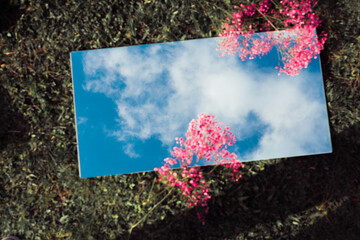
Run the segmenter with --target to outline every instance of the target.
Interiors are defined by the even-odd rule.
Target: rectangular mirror
[[[175,137],[184,137],[190,121],[202,113],[213,114],[217,120],[229,126],[236,139],[236,143],[229,150],[236,153],[241,162],[268,159],[328,153],[332,152],[325,94],[319,57],[311,61],[307,68],[302,69],[299,75],[291,76],[284,74],[278,75],[279,55],[275,47],[264,57],[243,61],[237,56],[222,56],[217,50],[219,37],[184,41],[74,52],[71,53],[71,60],[74,94],[79,164],[81,178],[152,171],[157,167],[162,167],[164,159],[171,156],[170,152],[176,144]],[[212,164],[200,160],[199,165]]]

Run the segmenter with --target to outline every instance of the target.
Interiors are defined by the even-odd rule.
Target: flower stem
[[[259,10],[257,10],[259,9],[255,7],[255,8],[268,22],[276,31],[279,31],[272,23],[267,17],[268,16],[266,16]]]
[[[154,178],[154,180],[152,184],[151,188],[149,192],[148,198],[147,199],[147,203],[149,201],[151,192],[152,192],[154,185],[156,181],[156,178]]]
[[[277,3],[272,0],[270,1],[277,7],[278,7],[278,3]]]
[[[209,175],[221,164],[216,164],[214,168],[208,173]]]
[[[173,189],[171,189],[165,197],[161,200],[153,207],[151,208],[147,214],[136,223],[130,227],[129,234],[128,240],[129,239],[130,239],[131,234],[133,229],[137,227],[137,225],[138,225],[145,220],[150,213],[157,207],[172,193]]]

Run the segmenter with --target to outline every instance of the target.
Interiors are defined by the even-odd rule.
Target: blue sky
[[[212,114],[220,121],[229,126],[236,137],[238,143],[229,150],[236,152],[240,160],[245,161],[327,153],[332,151],[322,76],[319,58],[315,59],[297,76],[291,77],[284,74],[278,76],[278,72],[274,67],[278,65],[278,55],[275,48],[260,59],[242,61],[237,57],[231,56],[219,57],[217,50],[217,37],[177,42],[74,52],[71,53],[71,59],[74,89],[80,172],[81,178],[149,171],[162,165],[163,159],[170,156],[170,151],[175,145],[175,137],[184,137],[189,122],[203,112]]]

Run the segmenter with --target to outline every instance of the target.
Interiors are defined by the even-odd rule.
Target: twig
[[[156,178],[155,177],[150,190],[149,193],[147,200],[148,203],[150,196],[150,195],[154,186],[155,182],[156,182]]]
[[[256,10],[266,19],[273,28],[277,31],[279,31],[272,23],[260,10],[257,10],[259,9],[255,7]]]
[[[165,197],[157,203],[154,207],[150,209],[148,213],[136,223],[133,225],[131,227],[129,231],[129,235],[128,240],[129,240],[133,229],[147,218],[148,215],[158,206],[172,193],[173,189],[171,189]]]
[[[220,164],[216,164],[216,165],[208,174],[210,175]]]
[[[276,3],[272,0],[270,1],[277,7],[278,7],[278,3]]]

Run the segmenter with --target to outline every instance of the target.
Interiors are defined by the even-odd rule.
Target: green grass
[[[21,0],[10,1],[10,5],[2,12],[0,46],[0,237],[16,235],[23,239],[129,239],[129,228],[140,220],[160,201],[169,193],[160,183],[154,183],[156,173],[151,173],[82,179],[78,178],[78,172],[70,62],[70,52],[81,50],[180,40],[216,36],[223,20],[235,1],[148,1],[90,1],[59,1]],[[204,227],[196,216],[196,209],[189,210],[178,195],[171,195],[158,205],[147,217],[144,223],[133,229],[130,239],[358,239],[360,230],[360,156],[360,96],[359,89],[360,61],[359,4],[350,0],[328,1],[322,0],[316,8],[321,14],[323,25],[321,29],[328,33],[328,38],[321,56],[321,63],[324,77],[334,152],[332,154],[247,163],[240,184],[230,183],[224,176],[224,169],[219,167],[214,171],[210,180],[213,197],[210,202],[210,210]],[[204,171],[211,170],[204,166]]]

